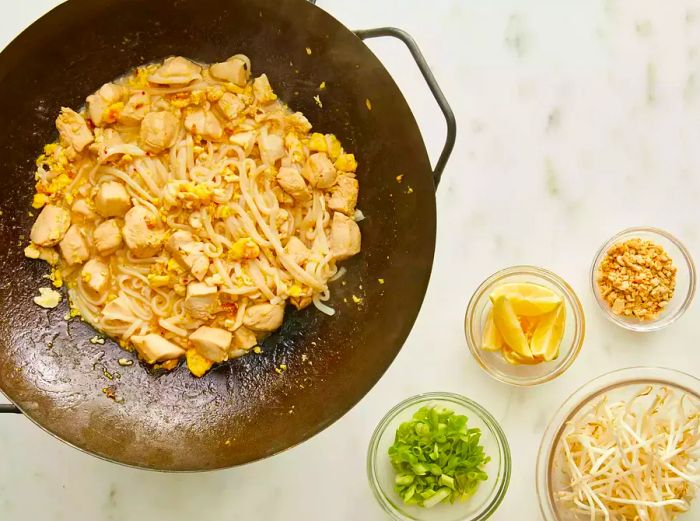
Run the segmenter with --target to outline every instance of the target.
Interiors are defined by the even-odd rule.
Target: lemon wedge
[[[487,317],[483,332],[481,346],[482,349],[488,351],[499,351],[504,345],[503,338],[495,324],[493,318],[493,313],[491,310]]]
[[[511,303],[516,314],[522,316],[536,316],[543,315],[552,311],[562,302],[562,298],[549,288],[538,284],[530,283],[507,283],[499,286],[489,295],[493,303],[501,296],[506,296]]]
[[[493,303],[493,319],[495,325],[507,346],[520,355],[527,358],[532,358],[532,355],[529,344],[518,317],[509,299],[504,295],[500,295]]]
[[[564,305],[560,305],[541,319],[533,334],[530,344],[532,354],[542,358],[548,362],[557,358],[559,354],[559,348],[564,334],[565,324],[565,309]]]
[[[504,345],[502,353],[504,359],[509,363],[513,365],[535,365],[540,363],[545,360],[541,357],[537,356],[532,358],[522,356],[517,353]]]

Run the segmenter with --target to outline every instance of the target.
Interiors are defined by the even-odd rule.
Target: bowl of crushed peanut
[[[611,238],[596,253],[591,272],[592,288],[597,301],[609,319],[626,329],[642,332],[658,330],[677,320],[691,304],[695,290],[695,267],[689,252],[677,238],[665,231],[649,227],[637,227],[624,230]]]

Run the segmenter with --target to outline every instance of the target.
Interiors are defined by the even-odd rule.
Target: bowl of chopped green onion
[[[370,485],[382,508],[394,519],[400,521],[482,521],[487,519],[497,510],[507,491],[511,473],[511,459],[509,446],[504,432],[491,414],[478,404],[463,396],[449,393],[425,393],[405,400],[390,410],[376,428],[369,444],[367,466]]]

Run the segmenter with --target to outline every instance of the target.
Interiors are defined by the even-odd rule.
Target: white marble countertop
[[[458,140],[438,193],[438,240],[433,275],[421,313],[403,350],[378,384],[341,420],[303,445],[264,461],[233,470],[191,475],[170,475],[134,470],[103,462],[62,444],[20,416],[0,417],[0,520],[134,521],[148,519],[190,520],[197,516],[213,520],[386,520],[371,493],[365,473],[366,448],[371,432],[382,415],[397,402],[419,392],[444,390],[465,394],[484,405],[501,423],[508,436],[513,454],[513,475],[507,496],[494,521],[539,520],[534,481],[535,456],[546,421],[567,394],[601,372],[634,365],[664,365],[700,374],[700,351],[697,346],[700,307],[695,304],[681,320],[663,332],[642,335],[624,332],[603,318],[590,292],[588,272],[593,253],[606,238],[624,227],[649,223],[675,233],[700,258],[700,16],[700,1],[614,0],[451,0],[398,2],[319,0],[320,5],[353,29],[394,24],[415,36],[453,107],[458,121]],[[524,263],[540,265],[558,272],[572,284],[583,301],[588,323],[586,343],[577,362],[558,380],[532,389],[514,389],[490,379],[475,363],[466,349],[462,324],[467,301],[479,282],[499,268]],[[370,43],[404,92],[419,121],[432,157],[436,157],[444,135],[444,124],[410,58],[397,41]],[[0,2],[0,48],[58,1]]]

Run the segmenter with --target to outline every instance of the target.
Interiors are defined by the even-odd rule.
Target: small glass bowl
[[[510,450],[505,434],[493,416],[478,404],[467,398],[456,394],[439,392],[418,395],[402,401],[388,412],[375,429],[369,444],[367,462],[367,469],[369,482],[375,496],[384,510],[396,521],[485,521],[497,510],[503,499],[509,486],[511,471],[511,459]],[[489,478],[481,483],[473,495],[464,502],[441,503],[431,508],[425,508],[412,505],[405,505],[394,489],[394,481],[395,471],[392,466],[387,451],[394,441],[396,431],[400,424],[410,420],[415,412],[424,405],[437,405],[451,409],[457,414],[468,416],[468,428],[478,427],[481,431],[480,443],[484,446],[485,453],[492,460],[484,466]]]
[[[561,437],[568,422],[572,420],[591,403],[596,402],[605,394],[612,400],[628,399],[649,385],[664,386],[676,391],[688,393],[700,401],[700,379],[677,370],[655,367],[632,367],[607,373],[588,382],[574,392],[556,412],[544,432],[537,457],[536,476],[536,484],[541,514],[544,521],[587,521],[590,517],[573,514],[556,499],[556,492],[565,486],[566,478],[558,464],[558,454]],[[693,520],[700,519],[700,498],[696,498],[692,503],[690,510],[679,517],[678,521]]]
[[[680,317],[690,305],[695,292],[695,269],[693,261],[689,252],[679,240],[672,235],[660,229],[649,227],[634,227],[622,231],[611,238],[596,253],[591,270],[591,284],[596,301],[609,319],[616,324],[629,330],[640,332],[654,331],[668,326]],[[597,282],[597,276],[600,265],[607,252],[614,245],[635,238],[648,240],[663,247],[677,267],[676,286],[673,296],[665,310],[653,320],[643,321],[614,314],[611,307],[601,296]]]
[[[478,364],[490,375],[501,382],[518,386],[532,386],[552,380],[567,370],[577,357],[583,344],[585,333],[585,321],[583,308],[574,290],[559,276],[547,270],[532,266],[515,266],[495,273],[483,282],[475,292],[468,305],[465,317],[465,331],[468,347]],[[500,352],[491,352],[481,349],[480,344],[485,323],[492,306],[489,295],[501,283],[527,282],[534,283],[550,288],[563,297],[566,310],[566,324],[558,358],[549,362],[544,362],[534,365],[513,365],[506,361]]]

